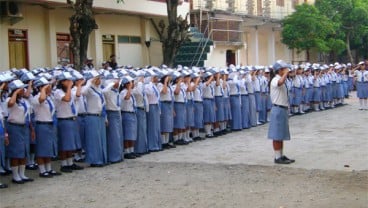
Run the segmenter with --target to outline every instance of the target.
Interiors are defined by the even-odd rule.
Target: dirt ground
[[[141,158],[99,168],[89,168],[49,179],[38,178],[37,171],[27,171],[27,174],[35,178],[35,182],[22,185],[9,184],[10,188],[0,190],[0,208],[21,207],[46,207],[94,207],[98,208],[121,207],[131,208],[174,207],[222,208],[226,207],[305,208],[316,207],[321,208],[338,207],[351,208],[368,207],[368,136],[367,131],[368,111],[358,111],[358,100],[353,97],[347,101],[348,105],[331,110],[290,118],[291,141],[286,143],[285,151],[288,156],[296,159],[296,163],[286,166],[274,165],[272,147],[270,141],[266,139],[268,124],[258,127],[195,143],[174,149],[150,154]],[[1,182],[10,183],[11,177],[0,177]]]

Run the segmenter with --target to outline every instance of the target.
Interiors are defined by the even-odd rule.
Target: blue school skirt
[[[241,99],[240,95],[232,95],[230,96],[231,114],[232,114],[231,125],[232,130],[240,130],[243,128],[242,125],[242,118],[241,103]]]
[[[6,157],[5,154],[5,142],[4,144],[5,138],[5,127],[3,126],[3,122],[0,121],[0,167],[6,167],[5,158]],[[4,122],[5,124],[5,121]]]
[[[108,125],[106,129],[107,135],[107,147],[108,161],[111,162],[116,162],[122,160],[122,152],[123,152],[122,148],[123,134],[123,130],[121,112],[119,111],[107,111],[107,113]]]
[[[245,95],[241,95],[241,124],[243,129],[246,129],[251,128],[252,124],[251,123],[251,116],[250,112],[251,108],[250,104],[250,96],[252,96],[254,99],[254,95]],[[253,109],[254,107],[252,108],[254,111],[254,117],[255,115],[255,109]]]
[[[327,97],[328,99],[327,90],[327,86],[321,86],[321,101],[323,102],[327,102],[328,101]]]
[[[86,139],[85,134],[86,134],[85,125],[85,115],[78,115],[77,120],[79,128],[79,132],[81,144],[81,148],[84,149],[85,149],[85,143]]]
[[[193,128],[195,126],[194,123],[194,107],[193,100],[188,100],[187,104],[186,105],[186,111],[187,115],[186,120],[186,127],[189,128]]]
[[[205,98],[204,100],[203,98],[203,105],[204,115],[203,113],[204,122],[205,124],[214,123],[216,120],[215,107],[215,103],[214,99],[209,99]]]
[[[85,117],[86,125],[86,163],[93,164],[97,164],[102,165],[107,163],[107,150],[106,135],[106,131],[105,118],[101,116],[92,115],[88,115]]]
[[[173,107],[173,102],[169,101],[164,101],[166,102],[161,102],[161,109],[160,122],[160,126],[161,132],[163,132],[168,133],[173,132],[174,125],[174,121],[173,112],[174,112]]]
[[[314,87],[313,90],[313,101],[316,102],[321,102],[321,88],[319,87]]]
[[[353,77],[349,77],[348,80],[348,91],[352,91],[354,88],[354,83],[353,79],[354,81]]]
[[[333,96],[332,83],[331,85],[330,83],[326,85],[326,96],[327,94],[326,99],[327,97],[327,102],[329,102],[333,100]]]
[[[368,82],[356,82],[357,86],[357,97],[360,99],[367,99],[368,97]]]
[[[255,92],[254,94],[255,98],[256,110],[258,112],[262,110],[262,103],[261,98],[262,100],[261,95],[261,93],[259,92]]]
[[[303,101],[308,104],[309,103],[312,101],[313,101],[313,95],[314,91],[313,87],[309,87],[311,88],[306,88],[305,91],[304,99]]]
[[[8,122],[7,127],[8,134],[9,138],[9,144],[7,147],[7,157],[10,158],[15,158],[19,159],[26,158],[27,156],[27,149],[29,149],[30,148],[26,146],[28,145],[29,147],[29,141],[27,137],[27,131],[28,127],[26,125],[22,125],[14,124]]]
[[[270,121],[268,133],[268,137],[269,139],[279,141],[290,140],[289,124],[288,119],[288,108],[286,107],[273,106],[271,110],[270,117]]]
[[[336,84],[337,86],[337,93],[336,98],[340,99],[345,97],[343,83],[338,83]]]
[[[186,105],[185,103],[175,102],[174,105],[175,116],[174,119],[174,128],[177,129],[186,129],[186,120],[187,118]]]
[[[160,109],[158,104],[150,104],[149,107],[149,111],[147,114],[147,136],[148,146],[148,150],[152,151],[155,150],[160,150],[162,147],[161,133],[160,126]]]
[[[255,95],[253,94],[249,94],[249,118],[251,126],[255,127],[256,125],[257,127],[257,115],[256,117],[257,113],[256,108]]]
[[[56,157],[58,149],[57,144],[57,137],[56,126],[54,126],[52,122],[50,124],[42,123],[36,123],[35,129],[36,133],[36,138],[37,142],[36,149],[36,156],[39,157]]]
[[[227,121],[232,119],[231,109],[230,104],[230,97],[225,97],[223,98],[224,106],[224,119]]]
[[[216,121],[219,122],[226,120],[224,118],[224,108],[223,97],[221,96],[215,96],[216,116]]]
[[[135,153],[145,153],[148,151],[147,136],[147,124],[146,113],[144,109],[142,108],[138,108],[136,113],[137,119],[137,139],[134,145],[135,145],[134,150]]]
[[[294,87],[293,90],[293,94],[294,96],[292,101],[292,105],[295,106],[299,106],[301,103],[303,99],[303,92],[302,88],[298,88]]]
[[[128,140],[131,141],[135,141],[137,138],[137,120],[136,113],[134,112],[122,112],[122,121],[123,133],[123,137],[124,141]]]
[[[58,145],[59,152],[60,151],[73,151],[78,149],[78,141],[80,141],[79,128],[77,120],[63,120],[59,119],[57,125]]]
[[[194,126],[195,124],[194,128],[198,129],[202,129],[204,125],[203,116],[203,102],[195,101],[194,102]]]

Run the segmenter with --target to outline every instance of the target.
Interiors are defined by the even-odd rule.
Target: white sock
[[[211,125],[208,124],[207,123],[204,127],[206,135],[211,135]]]
[[[37,166],[39,167],[39,172],[42,173],[46,172],[45,165],[41,165]]]
[[[67,165],[69,166],[73,165],[73,157],[69,158],[67,160]]]
[[[178,135],[173,135],[173,140],[174,142],[178,141]]]
[[[363,105],[364,99],[359,99],[360,109],[363,109],[364,103]]]
[[[281,150],[275,150],[275,159],[279,159],[282,155]]]
[[[62,168],[63,167],[68,165],[67,162],[67,160],[62,160],[61,163]]]
[[[21,179],[27,179],[29,178],[25,176],[25,165],[20,165],[19,168],[19,175]]]
[[[20,181],[21,179],[21,177],[19,175],[19,166],[13,166],[15,167],[11,167],[13,179],[17,181]]]
[[[164,132],[162,135],[161,133],[161,136],[162,144],[166,144],[166,137]]]
[[[46,165],[45,163],[46,171],[48,172],[52,170],[51,165],[51,163],[47,163]]]
[[[365,109],[368,109],[368,99],[364,99],[364,103]]]

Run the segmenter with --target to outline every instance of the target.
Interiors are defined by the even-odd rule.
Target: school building
[[[66,4],[66,0],[18,0],[11,0],[9,1],[1,1],[0,44],[0,70],[6,70],[13,67],[18,68],[52,67],[57,65],[62,59],[71,59],[71,55],[69,49],[70,35],[69,28],[69,17],[73,14],[73,10]],[[158,36],[150,20],[157,22],[162,19],[166,19],[167,13],[165,0],[124,0],[124,3],[119,3],[115,0],[94,0],[94,10],[96,22],[100,28],[93,31],[90,37],[88,55],[94,59],[95,66],[100,66],[102,62],[108,60],[111,54],[116,54],[118,64],[123,65],[145,66],[149,64],[154,65],[159,65],[162,61],[162,51]],[[189,2],[183,1],[178,8],[178,15],[185,16],[189,11]]]
[[[305,62],[305,54],[290,50],[281,42],[281,19],[294,11],[295,6],[301,3],[314,3],[314,0],[183,0],[178,8],[178,15],[185,17],[189,12],[190,22],[193,30],[202,35],[197,38],[192,38],[193,43],[189,46],[189,50],[183,50],[179,57],[184,65],[196,65],[221,67],[230,64],[253,65],[268,65],[279,59],[294,63]],[[73,10],[66,4],[66,0],[2,0],[0,6],[0,70],[6,70],[12,68],[54,67],[63,59],[71,60],[72,56],[69,50],[69,43],[71,38],[69,32],[69,17],[73,14]],[[165,0],[124,0],[124,3],[118,3],[114,0],[94,0],[94,10],[96,22],[100,28],[93,31],[90,37],[88,55],[94,59],[95,66],[100,66],[102,62],[108,60],[111,54],[116,54],[118,64],[123,65],[143,66],[148,65],[160,65],[162,61],[162,47],[157,34],[151,21],[158,23],[161,19],[166,19],[167,12]]]

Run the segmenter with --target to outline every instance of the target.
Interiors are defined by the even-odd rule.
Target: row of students
[[[120,69],[112,71],[87,70],[83,75],[73,69],[37,70],[30,72],[26,70],[14,71],[15,77],[10,73],[0,75],[2,95],[2,108],[4,120],[4,130],[9,136],[4,143],[9,143],[2,152],[1,170],[12,167],[13,183],[22,183],[33,180],[24,175],[25,158],[29,157],[32,142],[39,167],[40,177],[52,177],[62,174],[51,168],[51,158],[58,157],[61,162],[60,172],[67,173],[84,168],[74,163],[73,156],[81,157],[85,152],[85,162],[92,167],[101,167],[107,164],[120,162],[124,159],[133,159],[145,154],[181,145],[186,145],[195,140],[203,140],[199,130],[204,129],[205,137],[210,138],[227,133],[228,128],[237,131],[257,126],[268,121],[268,113],[272,106],[269,94],[269,81],[273,69],[261,67],[239,67],[231,66],[226,69],[209,68],[201,69],[194,67],[192,69],[184,68],[173,69],[152,67],[138,70],[130,69]],[[11,165],[6,164],[5,158],[10,159]]]

